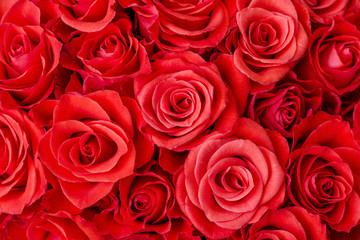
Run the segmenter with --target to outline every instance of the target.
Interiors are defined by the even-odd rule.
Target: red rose
[[[118,239],[124,237],[134,237],[133,233],[150,232],[160,234],[166,239],[177,239],[178,236],[191,236],[193,229],[190,222],[180,216],[182,216],[175,199],[175,191],[174,187],[169,180],[170,175],[165,172],[157,165],[155,160],[153,160],[132,175],[119,181],[119,186],[103,199],[91,207],[91,209],[96,209],[94,218],[92,220],[96,225],[98,229],[105,237]]]
[[[143,165],[150,160],[153,152],[153,143],[137,129],[142,123],[141,113],[133,99],[119,97],[118,93],[111,91],[99,91],[85,96],[71,95],[64,95],[58,102],[53,111],[53,127],[46,132],[39,145],[40,158],[44,164],[58,179],[61,191],[72,204],[81,209],[90,206],[108,194],[118,180],[132,174],[134,169]],[[46,120],[49,116],[44,114]]]
[[[1,68],[0,75],[0,89],[8,91],[21,106],[30,106],[47,97],[53,89],[54,79],[54,71],[58,64],[62,44],[48,31],[43,29],[40,25],[40,10],[31,2],[27,0],[23,0],[16,3],[6,12],[1,21],[0,28],[0,38],[2,42],[0,49],[0,64]]]
[[[270,210],[257,222],[251,225],[246,234],[244,234],[243,239],[249,240],[262,239],[285,239],[308,240],[326,240],[327,238],[325,225],[321,223],[321,218],[317,215],[308,213],[305,209],[298,207],[289,207],[281,209],[274,211],[275,210]]]
[[[83,32],[93,32],[98,31],[102,29],[108,24],[109,24],[114,17],[116,13],[114,9],[115,0],[78,0],[74,1],[64,0],[58,0],[61,14],[61,20],[66,24],[74,29],[79,30]]]
[[[253,80],[263,85],[267,85],[278,81],[286,75],[300,58],[304,55],[308,44],[308,37],[310,34],[310,25],[307,11],[304,6],[296,2],[289,0],[272,0],[270,1],[252,0],[247,7],[238,6],[239,10],[236,15],[237,21],[237,28],[233,31],[239,31],[239,34],[231,34],[232,37],[237,37],[236,42],[236,49],[234,55],[236,67]]]
[[[141,0],[119,0],[120,5],[125,8],[132,8],[137,15],[139,23],[139,30],[141,35],[149,41],[154,41],[160,49],[177,51],[193,49],[200,49],[208,47],[215,47],[225,36],[228,30],[229,18],[227,9],[222,1],[215,0],[176,2],[177,1]]]
[[[205,62],[199,55],[192,52],[163,52],[157,55],[152,67],[152,72],[148,75],[142,75],[134,79],[135,95],[137,100],[142,110],[144,118],[148,124],[144,127],[144,131],[150,134],[154,143],[159,146],[178,151],[189,149],[199,144],[207,137],[211,134],[209,128],[212,127],[212,132],[223,132],[231,129],[238,115],[236,104],[231,92],[225,84],[220,75],[217,68],[214,64]]]
[[[311,212],[320,215],[323,220],[332,228],[338,231],[349,231],[357,224],[360,219],[360,213],[357,208],[360,206],[359,187],[360,165],[358,160],[360,157],[360,148],[356,142],[347,122],[341,121],[336,117],[320,112],[303,120],[302,123],[294,128],[294,149],[290,156],[290,162],[288,170],[290,181],[288,185],[289,196],[295,205],[302,206]]]
[[[331,26],[320,27],[314,32],[311,38],[309,51],[307,56],[297,65],[296,72],[301,79],[317,79],[332,91],[341,96],[351,92],[360,86],[360,76],[359,72],[360,66],[360,32],[356,27],[356,26],[340,18],[336,18],[333,22]]]
[[[54,214],[44,212],[39,215],[26,219],[19,219],[15,217],[9,216],[3,220],[2,225],[6,228],[1,230],[0,236],[5,237],[1,239],[15,240],[22,239],[40,240],[45,239],[74,240],[100,240],[104,239],[96,230],[94,225],[91,223],[86,221],[79,216],[72,216],[66,212],[61,212]]]
[[[339,16],[350,17],[354,16],[358,11],[360,5],[358,0],[337,0],[319,1],[297,0],[305,6],[309,11],[312,22],[316,23],[325,24],[331,24],[331,23],[335,16]]]
[[[209,238],[225,238],[230,236],[237,230],[251,223],[257,222],[267,210],[279,207],[283,202],[285,195],[285,176],[284,169],[288,155],[288,146],[286,140],[279,134],[269,130],[265,130],[258,124],[246,118],[240,118],[237,126],[232,133],[221,138],[212,138],[190,151],[184,165],[184,169],[178,174],[175,187],[177,200],[181,209],[199,231]]]
[[[119,190],[121,205],[120,213],[123,218],[124,223],[134,232],[155,232],[163,234],[169,232],[171,229],[171,220],[173,217],[177,217],[176,212],[175,190],[171,183],[166,176],[166,175],[158,166],[154,165],[150,170],[144,173],[136,173],[126,178],[120,180],[119,185]]]
[[[292,137],[292,130],[295,125],[301,122],[301,120],[310,114],[319,110],[322,104],[322,92],[320,88],[315,88],[308,90],[302,85],[306,85],[302,81],[298,80],[295,75],[292,73],[280,81],[275,88],[268,92],[264,92],[254,93],[249,103],[248,110],[248,116],[260,124],[264,127],[277,131],[285,137],[289,138]],[[316,84],[312,84],[313,87]]]
[[[11,97],[5,92],[0,92],[0,151],[1,155],[0,172],[0,213],[19,214],[23,211],[23,209],[36,201],[44,194],[47,185],[42,164],[39,160],[38,149],[39,142],[44,133],[42,129],[36,126],[29,118],[26,112],[19,110]],[[12,107],[3,105],[8,104],[14,105]]]
[[[78,36],[76,36],[64,45],[64,50],[61,56],[61,65],[66,68],[76,71],[82,76],[84,89],[87,86],[97,86],[98,89],[104,86],[122,85],[128,80],[140,74],[146,73],[150,71],[150,64],[147,53],[145,49],[132,34],[132,28],[131,21],[126,18],[120,18],[117,22],[108,24],[105,28],[98,32],[90,33],[82,33]],[[77,80],[72,77],[69,84],[75,85]]]

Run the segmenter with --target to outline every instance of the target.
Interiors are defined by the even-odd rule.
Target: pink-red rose
[[[268,85],[278,81],[286,75],[300,58],[304,55],[308,45],[310,30],[309,16],[305,7],[298,3],[290,0],[273,0],[267,1],[257,0],[253,0],[245,7],[238,5],[239,10],[236,15],[237,23],[237,27],[232,31],[238,31],[238,34],[230,34],[230,37],[238,38],[231,41],[236,43],[236,49],[234,53],[235,63],[236,67],[253,80],[263,85]]]
[[[137,129],[144,123],[140,112],[134,100],[127,98],[120,98],[117,92],[105,90],[93,93],[85,96],[73,95],[64,95],[55,106],[53,112],[53,124],[51,129],[47,131],[40,143],[39,149],[41,162],[56,176],[60,186],[59,189],[72,204],[81,209],[88,207],[107,195],[118,180],[131,175],[134,169],[143,165],[150,160],[153,152],[153,143]],[[48,115],[39,111],[38,113],[46,119]]]
[[[53,89],[54,79],[54,73],[59,61],[60,52],[62,45],[54,36],[51,32],[43,29],[40,25],[40,10],[31,2],[27,0],[22,0],[14,4],[5,14],[1,20],[0,29],[0,39],[2,39],[0,46],[0,89],[8,91],[21,106],[30,106],[47,97]]]
[[[150,134],[152,139],[158,146],[178,151],[189,149],[201,143],[211,133],[209,128],[212,127],[212,132],[222,132],[230,130],[235,121],[238,116],[236,105],[230,90],[224,82],[220,75],[216,66],[212,63],[207,63],[199,55],[192,52],[162,52],[157,55],[152,67],[152,72],[147,75],[141,75],[134,80],[135,94],[137,100],[142,110],[144,118],[148,124],[144,127],[144,131]]]
[[[289,196],[295,205],[302,206],[311,212],[317,214],[332,228],[338,231],[344,231],[348,232],[356,225],[360,219],[360,212],[357,210],[360,205],[360,177],[360,163],[358,160],[360,157],[360,147],[356,142],[348,123],[340,120],[338,117],[327,115],[322,111],[303,120],[302,123],[294,128],[294,138],[293,145],[294,149],[290,155],[290,160],[288,172],[289,176],[288,190]]]
[[[0,166],[0,213],[19,214],[23,211],[23,209],[36,201],[43,195],[46,189],[47,185],[42,164],[39,160],[38,149],[39,142],[44,133],[42,129],[36,126],[34,122],[30,120],[26,112],[19,110],[11,97],[5,92],[1,92],[0,101]],[[3,105],[12,103],[12,107]]]
[[[193,0],[182,2],[175,1],[143,0],[119,0],[120,5],[125,8],[132,8],[136,13],[138,18],[140,34],[149,41],[154,41],[160,49],[174,51],[196,49],[202,49],[208,47],[215,47],[227,34],[229,22],[229,18],[227,9],[222,1],[216,0],[195,1]]]
[[[282,204],[285,196],[285,174],[284,169],[288,156],[288,146],[286,140],[279,134],[270,130],[265,130],[251,119],[241,118],[231,134],[218,138],[209,139],[190,151],[183,168],[176,178],[176,197],[181,209],[199,231],[209,238],[219,239],[229,237],[237,230],[259,220],[268,209],[275,209]]]

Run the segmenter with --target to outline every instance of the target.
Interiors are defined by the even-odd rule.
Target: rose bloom
[[[311,212],[317,214],[332,228],[337,231],[344,231],[348,232],[357,224],[360,219],[360,213],[357,208],[360,206],[359,187],[359,182],[360,166],[357,160],[360,156],[360,147],[356,142],[348,123],[340,120],[338,117],[327,115],[322,111],[303,120],[302,123],[294,128],[294,140],[293,145],[294,149],[290,155],[290,161],[288,169],[289,179],[288,190],[290,199],[295,205],[302,206]]]
[[[307,48],[310,31],[309,17],[307,11],[304,6],[295,1],[287,0],[273,0],[269,1],[253,0],[246,6],[243,2],[238,1],[238,11],[236,15],[237,26],[232,31],[226,39],[225,48],[231,52],[235,50],[234,55],[234,59],[236,67],[254,81],[264,85],[268,85],[278,81],[286,75],[304,54]]]
[[[340,18],[336,18],[331,25],[318,28],[313,34],[311,38],[308,54],[297,66],[295,70],[299,77],[304,79],[317,79],[332,91],[341,96],[350,93],[360,86],[360,76],[359,72],[360,66],[360,32],[356,27],[356,26]]]
[[[254,93],[250,100],[246,115],[260,124],[264,127],[277,131],[285,137],[289,138],[292,137],[292,131],[293,127],[309,114],[317,111],[321,108],[323,91],[319,87],[311,89],[305,88],[304,83],[296,78],[295,73],[289,74],[276,85],[271,91]],[[307,84],[315,87],[316,85],[308,82]]]
[[[311,20],[314,23],[327,24],[331,24],[331,23],[335,16],[339,16],[350,17],[354,16],[358,11],[360,6],[358,0],[337,0],[319,1],[299,0],[308,10],[310,14]]]
[[[246,118],[241,118],[231,134],[209,139],[190,151],[183,168],[177,174],[175,178],[176,184],[176,197],[181,209],[197,229],[207,237],[217,239],[229,237],[237,230],[247,225],[258,221],[268,209],[275,209],[283,203],[285,195],[285,174],[284,169],[288,156],[288,145],[285,139],[279,134],[273,131],[264,129],[254,121]]]
[[[115,9],[114,11],[115,0],[57,0],[59,5],[59,9],[61,14],[61,20],[67,25],[77,30],[84,32],[93,32],[98,31],[102,29],[108,24],[109,24],[114,17],[116,13]]]
[[[184,239],[182,237],[186,237],[185,239],[199,239],[199,237],[192,237],[193,228],[190,223],[181,213],[175,199],[175,188],[169,180],[170,175],[162,170],[157,164],[157,160],[153,160],[138,170],[132,175],[119,181],[119,186],[117,186],[105,197],[89,208],[85,210],[80,214],[95,224],[99,232],[107,239],[133,239],[132,237],[140,237],[140,233],[151,232],[153,237],[161,237],[161,239]]]
[[[118,180],[131,175],[134,169],[140,167],[150,160],[153,152],[153,143],[137,129],[144,123],[135,101],[129,98],[120,98],[117,92],[107,90],[93,93],[83,96],[69,94],[62,96],[53,109],[53,124],[51,129],[46,132],[39,145],[40,159],[52,173],[57,177],[60,187],[58,188],[71,203],[78,208],[83,209],[95,203],[108,194]],[[38,111],[37,119],[48,119],[48,115],[43,111]],[[48,108],[48,112],[52,110],[53,105]],[[45,111],[46,103],[43,107]]]
[[[321,223],[321,218],[317,215],[308,213],[304,208],[298,207],[287,207],[279,210],[270,210],[257,222],[251,225],[250,227],[243,236],[243,240],[277,239],[316,240],[327,240],[326,229],[326,225]]]
[[[148,73],[150,70],[150,64],[147,53],[145,49],[132,34],[132,22],[128,19],[123,17],[114,23],[108,24],[105,28],[100,31],[92,33],[80,33],[76,32],[72,33],[74,37],[64,45],[64,50],[62,53],[60,62],[63,67],[75,71],[80,75],[85,88],[89,85],[98,89],[105,86],[112,86],[112,88],[120,87],[127,81],[140,74]],[[76,79],[72,76],[69,84],[72,85],[76,84]],[[131,92],[133,87],[131,86]]]
[[[177,51],[193,49],[203,49],[209,47],[215,47],[225,36],[228,30],[229,21],[228,10],[222,1],[216,0],[194,1],[176,2],[178,1],[140,0],[119,0],[120,5],[125,8],[132,8],[135,12],[137,16],[139,25],[139,31],[142,36],[149,41],[154,41],[160,49],[165,50]]]
[[[31,2],[26,0],[24,1],[19,1],[12,6],[5,14],[1,20],[0,29],[0,39],[2,39],[2,43],[0,47],[0,64],[1,68],[0,75],[0,89],[8,91],[21,106],[28,107],[47,97],[52,92],[54,81],[54,73],[59,61],[60,52],[62,45],[54,36],[54,35],[40,26],[40,10]]]
[[[40,240],[44,239],[75,240],[100,240],[105,239],[97,232],[93,223],[86,221],[79,216],[72,216],[66,212],[50,213],[42,212],[38,215],[36,215],[29,218],[17,218],[14,216],[8,215],[2,222],[3,229],[1,229],[0,235],[1,239],[5,239],[14,240],[23,239]]]
[[[43,136],[44,132],[41,128],[37,127],[24,111],[17,109],[17,105],[7,92],[0,92],[0,154],[1,158],[0,171],[0,213],[20,214],[24,208],[30,205],[40,198],[44,193],[47,185],[42,164],[39,160],[38,149],[38,145],[41,137]]]
[[[152,72],[147,75],[141,75],[134,80],[135,96],[142,110],[144,118],[148,124],[142,129],[146,132],[150,134],[153,141],[157,146],[179,151],[189,149],[199,144],[213,132],[222,132],[230,130],[235,122],[238,115],[236,104],[231,92],[227,85],[224,82],[216,66],[212,63],[207,63],[198,54],[191,52],[163,52],[155,55],[155,60],[152,65]]]
[[[148,171],[144,173],[135,173],[130,176],[119,181],[119,192],[121,204],[120,213],[123,218],[124,223],[134,232],[155,232],[163,234],[169,232],[172,226],[171,221],[172,217],[178,217],[176,210],[175,190],[165,173],[159,167],[155,165]]]

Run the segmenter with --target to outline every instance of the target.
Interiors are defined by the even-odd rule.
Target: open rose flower
[[[323,220],[332,228],[338,231],[344,231],[348,232],[357,224],[360,219],[360,213],[357,208],[360,206],[359,187],[360,165],[358,160],[360,156],[360,149],[347,122],[342,121],[336,117],[320,112],[305,119],[302,123],[294,128],[294,149],[290,156],[290,163],[288,172],[290,180],[288,186],[289,197],[295,205],[302,206],[311,212],[320,215]]]
[[[270,130],[265,130],[252,120],[245,118],[240,118],[237,126],[232,133],[221,138],[212,138],[190,151],[183,168],[176,177],[176,197],[181,209],[199,231],[209,238],[219,239],[229,237],[237,230],[260,219],[263,214],[269,209],[275,209],[282,204],[285,196],[285,174],[284,169],[288,155],[288,146],[286,140],[279,134]]]
[[[103,29],[106,25],[110,23],[115,16],[116,12],[114,9],[115,0],[58,0],[59,7],[61,15],[61,19],[64,23],[73,28],[80,31],[85,32],[94,32]]]
[[[122,17],[114,23],[108,24],[105,28],[100,31],[92,33],[82,33],[77,35],[64,45],[64,50],[61,56],[61,65],[66,68],[70,69],[79,73],[82,76],[84,88],[88,85],[96,85],[119,87],[123,85],[128,80],[140,74],[150,72],[150,64],[147,53],[145,49],[132,34],[132,25],[130,20]],[[71,78],[72,84],[76,84],[75,80]],[[101,88],[101,86],[97,86],[96,88]]]
[[[237,46],[234,55],[236,67],[253,80],[263,85],[268,85],[278,81],[286,75],[300,58],[303,56],[307,48],[310,31],[310,25],[307,10],[299,2],[288,0],[273,0],[267,1],[257,0],[253,0],[245,7],[238,5],[239,10],[236,15],[237,23],[237,27],[232,31],[238,31],[238,34],[230,33],[230,37],[238,37],[230,42],[235,42]]]
[[[297,66],[295,70],[299,77],[306,79],[317,79],[332,91],[341,96],[350,93],[360,86],[360,30],[356,28],[356,26],[340,18],[336,18],[330,26],[320,27],[314,32],[311,38],[309,51],[307,56]]]
[[[53,88],[54,80],[54,73],[59,61],[60,52],[62,45],[54,36],[54,35],[40,26],[40,10],[31,1],[25,0],[16,3],[6,12],[1,21],[0,26],[0,37],[1,41],[0,48],[0,89],[6,90],[12,95],[19,105],[27,107],[32,105],[45,98],[50,94]]]
[[[120,5],[125,8],[132,8],[137,15],[139,23],[139,29],[141,36],[150,41],[154,41],[160,49],[177,51],[195,49],[202,49],[208,47],[215,47],[225,36],[228,30],[229,21],[228,10],[222,1],[215,0],[195,1],[194,0],[179,2],[180,1],[138,0],[119,0]]]
[[[257,222],[252,225],[251,226],[243,237],[244,240],[276,239],[313,240],[326,240],[327,238],[325,225],[321,223],[321,218],[317,215],[308,213],[304,208],[298,207],[287,207],[282,209],[276,210],[270,210]]]
[[[26,112],[19,110],[11,97],[5,92],[1,92],[0,95],[0,181],[0,213],[19,214],[23,211],[23,209],[38,200],[44,193],[47,185],[42,164],[39,160],[38,149],[39,142],[44,133],[42,129],[36,126],[34,122],[30,120]],[[4,106],[4,104],[11,104],[13,106]]]
[[[137,100],[142,110],[144,118],[148,124],[144,127],[144,131],[150,134],[154,143],[159,146],[178,151],[189,149],[201,143],[210,133],[210,127],[212,127],[212,132],[223,132],[231,129],[238,115],[236,104],[233,96],[221,77],[215,64],[206,62],[199,55],[192,52],[162,52],[157,55],[152,67],[152,72],[148,75],[141,75],[134,80],[135,94]]]
[[[108,194],[118,180],[132,174],[134,169],[143,165],[150,160],[153,152],[153,145],[148,138],[138,131],[138,127],[143,124],[140,111],[132,99],[119,97],[117,92],[105,90],[83,96],[73,95],[64,95],[55,106],[53,112],[53,124],[41,140],[39,148],[40,158],[46,167],[56,176],[60,186],[60,190],[72,204],[81,209],[90,206]],[[44,112],[43,118],[48,117]]]

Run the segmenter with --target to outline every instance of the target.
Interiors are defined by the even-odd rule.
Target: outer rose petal
[[[88,5],[89,9],[81,9],[87,13],[87,14],[78,18],[72,13],[72,9],[64,4],[60,3],[61,18],[64,22],[66,24],[78,30],[85,32],[93,32],[98,31],[104,28],[114,17],[116,13],[112,7],[116,0],[107,0],[105,1],[93,0],[91,6]],[[75,8],[78,6],[74,6]],[[101,17],[98,16],[103,16]]]
[[[240,118],[244,114],[247,104],[248,95],[250,91],[250,80],[247,76],[237,69],[234,62],[234,58],[230,55],[221,54],[214,62],[217,66],[221,75],[224,80],[230,87],[234,93],[234,96],[237,102]]]

